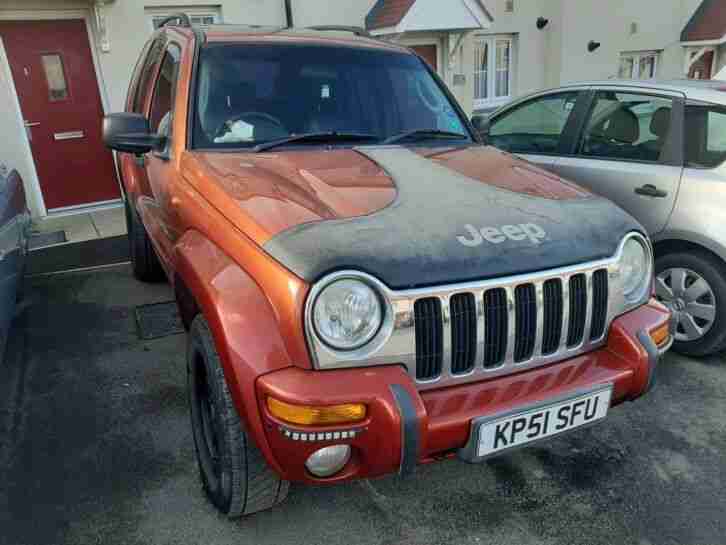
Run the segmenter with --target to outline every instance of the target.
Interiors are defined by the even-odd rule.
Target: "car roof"
[[[381,49],[395,52],[410,53],[409,48],[380,40],[367,34],[364,29],[352,29],[355,27],[343,27],[351,30],[325,30],[310,28],[291,28],[267,26],[224,24],[215,24],[211,25],[194,25],[191,29],[183,27],[168,25],[165,29],[178,31],[191,30],[199,30],[204,36],[207,43],[246,43],[253,42],[276,43],[281,44],[288,43],[337,46]]]
[[[726,104],[726,82],[714,80],[694,80],[690,79],[654,80],[609,79],[607,80],[598,80],[575,82],[559,87],[563,89],[575,87],[626,87],[643,90],[675,92],[681,93],[689,99]]]

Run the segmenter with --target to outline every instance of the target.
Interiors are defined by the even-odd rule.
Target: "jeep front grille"
[[[616,317],[646,302],[650,294],[646,291],[639,300],[630,301],[624,296],[620,262],[623,246],[633,236],[649,247],[648,240],[636,232],[623,238],[614,256],[596,261],[518,275],[439,286],[397,290],[390,289],[379,280],[361,271],[336,271],[321,279],[310,291],[305,308],[306,334],[316,370],[401,365],[416,383],[419,391],[468,383],[527,370],[568,359],[602,347],[606,343],[609,326]],[[380,293],[385,312],[380,329],[368,343],[354,350],[336,350],[324,343],[316,334],[312,316],[317,295],[331,283],[344,278],[357,279],[370,285]]]
[[[553,278],[540,281],[516,283],[506,286],[419,298],[414,301],[414,313],[416,380],[423,382],[472,373],[478,369],[484,372],[505,368],[513,370],[539,363],[545,358],[564,354],[583,345],[585,341],[597,341],[603,336],[608,318],[608,274],[606,269],[571,274],[567,279]]]

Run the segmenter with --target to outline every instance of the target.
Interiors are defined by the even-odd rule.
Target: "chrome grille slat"
[[[536,309],[536,333],[533,354],[534,357],[538,357],[542,355],[542,351],[544,332],[544,283],[535,283]]]
[[[516,334],[516,322],[513,315],[515,305],[514,296],[514,286],[508,286],[504,288],[506,295],[506,305],[508,318],[507,323],[506,349],[504,361],[505,366],[513,365],[514,357]]]

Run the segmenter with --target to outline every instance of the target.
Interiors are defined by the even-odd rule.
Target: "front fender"
[[[244,426],[273,468],[282,473],[269,450],[255,393],[255,382],[258,377],[293,365],[283,340],[273,307],[254,279],[214,244],[198,232],[190,231],[181,238],[176,247],[176,273],[194,298],[199,310],[209,324],[223,367],[228,387]]]

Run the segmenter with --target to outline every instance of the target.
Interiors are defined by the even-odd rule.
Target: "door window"
[[[160,68],[154,92],[149,119],[150,129],[154,132],[169,137],[171,136],[171,124],[173,107],[178,71],[180,52],[176,46],[171,45],[165,54]]]
[[[657,162],[661,160],[670,133],[672,100],[667,98],[611,91],[597,91],[580,147],[580,154],[586,156],[622,160]]]
[[[62,59],[59,54],[54,53],[41,55],[42,64],[48,86],[49,100],[54,102],[68,98],[68,88]]]
[[[686,165],[693,168],[713,168],[726,161],[726,108],[709,105],[697,105],[687,104],[685,110],[685,130],[688,137],[685,142],[685,155]]]
[[[572,114],[579,93],[574,91],[549,95],[537,98],[503,114],[494,120],[490,128],[489,142],[493,145],[505,150],[517,153],[546,154],[553,154],[558,152],[561,138],[568,120]]]

